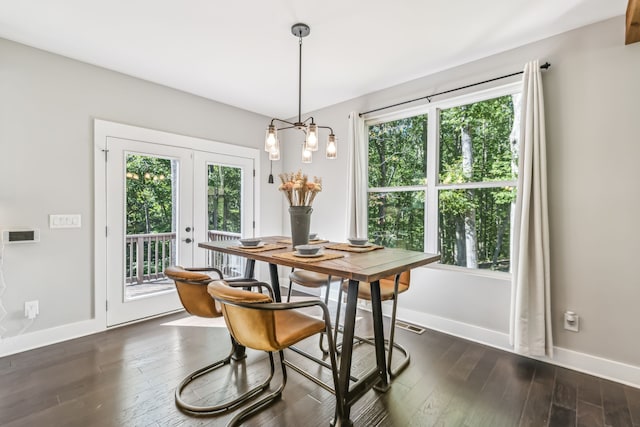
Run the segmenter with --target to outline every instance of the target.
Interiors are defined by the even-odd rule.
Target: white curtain
[[[536,356],[553,356],[550,299],[550,275],[546,151],[543,91],[539,62],[535,60],[526,64],[523,77],[520,134],[518,190],[514,216],[512,255],[512,275],[511,338],[515,352]]]
[[[347,209],[347,237],[367,237],[367,158],[364,122],[356,112],[349,113],[349,126],[347,142],[348,143],[347,194],[347,199],[346,203]]]

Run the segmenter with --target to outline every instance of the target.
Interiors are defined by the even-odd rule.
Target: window
[[[368,121],[368,230],[370,240],[387,246],[441,253],[443,264],[471,268],[510,271],[511,214],[515,201],[517,181],[517,149],[519,94],[515,85],[506,87],[434,105],[385,120],[381,118]]]

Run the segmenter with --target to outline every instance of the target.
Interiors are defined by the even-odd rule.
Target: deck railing
[[[152,233],[150,234],[136,234],[126,236],[125,260],[126,284],[140,284],[151,281],[164,279],[164,268],[175,264],[176,233]],[[211,251],[209,262],[211,266],[220,269],[226,277],[237,277],[243,274],[246,262],[244,258]],[[208,241],[217,241],[236,240],[240,238],[242,234],[213,230],[208,230]]]
[[[151,234],[142,234],[126,235],[126,242],[125,258],[126,264],[126,283],[131,284],[139,284],[164,278],[164,269],[169,266],[175,264],[175,245],[176,233],[153,233]]]
[[[246,262],[245,258],[218,252],[211,251],[210,258],[210,266],[220,269],[225,277],[238,277],[243,275]],[[241,238],[241,233],[235,233],[216,230],[209,230],[208,235],[209,241],[223,241],[236,240]]]

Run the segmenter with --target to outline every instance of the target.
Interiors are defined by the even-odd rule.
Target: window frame
[[[438,197],[440,191],[445,190],[489,188],[512,186],[519,190],[517,180],[472,182],[466,183],[443,184],[438,181],[440,142],[440,111],[447,109],[520,93],[522,89],[520,81],[508,84],[428,103],[428,104],[370,116],[364,119],[367,153],[369,143],[368,132],[370,126],[391,121],[403,119],[419,115],[427,115],[426,183],[421,185],[382,187],[370,187],[367,179],[367,204],[370,193],[425,191],[425,197],[424,252],[438,253],[438,234],[439,220]],[[506,272],[437,263],[432,267],[492,277],[503,277],[510,276],[511,272]],[[369,155],[367,154],[367,171],[369,166]],[[366,222],[369,227],[368,210]]]

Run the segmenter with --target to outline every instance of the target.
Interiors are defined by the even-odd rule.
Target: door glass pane
[[[138,154],[126,154],[126,220],[125,257],[125,301],[155,294],[175,291],[173,282],[165,278],[163,272],[166,267],[176,264],[177,184],[178,160]]]
[[[207,198],[208,240],[213,241],[236,240],[242,237],[242,230],[241,226],[243,217],[242,204],[242,168],[213,164],[207,164],[208,190]],[[225,277],[239,277],[244,274],[245,258],[211,251],[209,265],[222,271]]]

